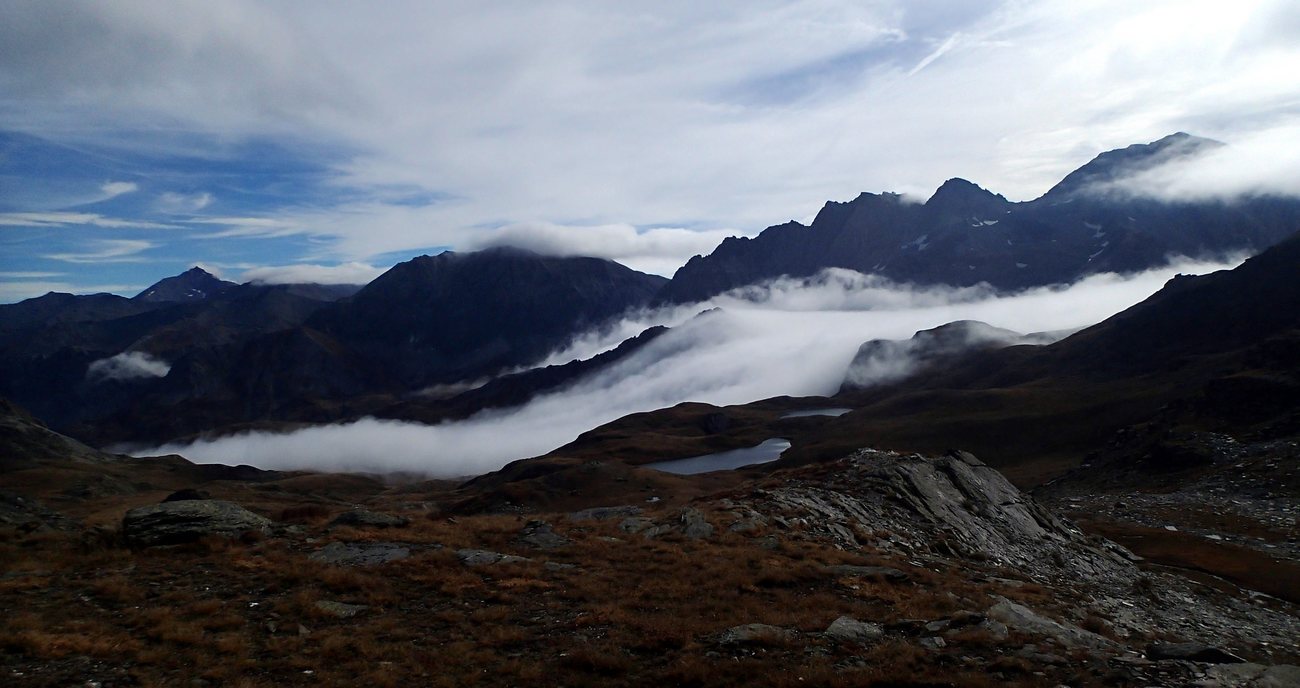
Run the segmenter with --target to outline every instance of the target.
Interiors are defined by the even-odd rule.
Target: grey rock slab
[[[342,513],[330,522],[329,526],[347,526],[361,528],[371,527],[376,528],[405,527],[410,523],[409,519],[389,514],[362,509],[355,509]]]
[[[723,632],[719,640],[720,644],[762,644],[786,642],[795,638],[796,634],[794,631],[776,626],[758,623],[751,623],[732,627]]]
[[[621,517],[637,516],[643,512],[640,507],[632,505],[624,505],[620,506],[595,507],[568,514],[568,519],[572,521],[599,520],[606,520]]]
[[[410,554],[409,548],[398,543],[376,542],[367,542],[349,543],[333,542],[308,556],[311,560],[328,564],[348,566],[372,566],[407,558]]]
[[[128,511],[123,518],[123,534],[130,545],[142,547],[190,542],[206,536],[217,536],[235,538],[252,531],[268,534],[273,522],[231,502],[219,500],[183,500],[141,507]]]
[[[825,636],[834,640],[861,643],[876,641],[883,637],[884,631],[879,625],[867,622],[862,622],[847,616],[841,616],[833,621],[824,632]]]
[[[653,539],[659,536],[672,532],[673,528],[671,524],[654,524],[640,531],[641,535],[648,540]]]
[[[947,643],[942,637],[934,636],[921,638],[918,642],[923,647],[930,650],[938,650],[946,647]]]
[[[457,551],[457,555],[462,564],[469,566],[478,566],[513,563],[531,561],[528,558],[514,555],[510,555],[486,550],[472,549],[462,549]]]
[[[1007,625],[995,620],[989,619],[979,624],[979,628],[988,633],[990,637],[997,641],[1003,641],[1007,639],[1009,635],[1009,630]]]
[[[634,534],[642,531],[653,526],[654,522],[649,518],[633,516],[622,519],[618,526],[619,530],[625,533]]]
[[[368,610],[369,606],[350,604],[328,600],[321,600],[316,602],[315,607],[321,611],[339,618],[344,619],[353,617]]]
[[[535,520],[526,524],[518,539],[524,545],[539,549],[554,549],[566,546],[571,543],[569,539],[555,532],[550,524]]]
[[[693,508],[686,508],[681,512],[680,519],[683,535],[690,539],[702,539],[710,537],[714,532],[714,526],[707,521],[701,512]]]
[[[1101,636],[1069,623],[1056,621],[1040,614],[1022,605],[1004,599],[988,609],[987,618],[1004,624],[1012,629],[1031,634],[1049,637],[1068,647],[1113,648],[1116,644]]]

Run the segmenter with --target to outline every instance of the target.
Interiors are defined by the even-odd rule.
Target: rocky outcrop
[[[231,502],[219,500],[183,500],[142,507],[127,512],[123,520],[123,533],[128,543],[137,547],[143,547],[191,542],[206,536],[236,538],[250,532],[269,533],[273,522]]]
[[[521,532],[518,541],[526,546],[538,549],[553,549],[563,547],[570,544],[570,540],[554,531],[551,525],[543,521],[534,520],[527,523]]]
[[[759,623],[752,623],[732,627],[723,632],[719,639],[719,643],[723,645],[745,644],[768,645],[786,643],[792,641],[797,635],[794,631],[776,626]]]
[[[1020,604],[1003,599],[988,609],[987,615],[991,619],[1001,623],[1012,629],[1033,635],[1049,637],[1065,647],[1106,648],[1115,648],[1115,643],[1101,636],[1069,623],[1057,621],[1044,616]]]
[[[884,636],[884,630],[877,624],[859,621],[847,616],[841,616],[834,620],[824,632],[824,636],[838,641],[847,642],[864,643],[879,640]]]
[[[871,450],[863,450],[830,465],[831,469],[814,479],[802,480],[796,476],[781,488],[757,491],[752,508],[786,527],[822,534],[851,549],[866,544],[885,550],[952,556],[994,562],[1028,571],[1069,570],[1071,576],[1097,577],[1120,571],[1134,572],[1124,549],[1107,542],[1095,542],[1015,488],[1006,478],[965,451],[934,458]]]

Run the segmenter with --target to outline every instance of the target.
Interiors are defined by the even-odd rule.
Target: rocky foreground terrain
[[[16,686],[240,685],[496,685],[1287,686],[1300,684],[1300,609],[1295,599],[1150,560],[1074,525],[964,451],[935,457],[863,450],[836,461],[757,474],[738,471],[700,478],[693,491],[650,469],[583,463],[596,480],[540,507],[523,496],[509,508],[482,511],[478,484],[418,483],[395,486],[364,476],[277,473],[104,455],[50,432],[12,408],[6,411],[4,431],[6,493],[0,506],[0,606],[8,611],[0,636],[4,682]],[[1049,497],[1073,517],[1096,518],[1111,497],[1063,496]],[[1295,515],[1282,505],[1273,535],[1291,539],[1274,554],[1294,563]],[[1147,514],[1177,493],[1124,498],[1126,512]]]

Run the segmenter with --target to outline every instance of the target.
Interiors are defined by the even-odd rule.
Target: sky
[[[817,0],[806,2],[507,2],[153,1],[0,0],[0,303],[56,291],[133,293],[196,264],[231,280],[364,283],[395,263],[421,254],[511,244],[558,255],[596,255],[667,276],[694,254],[708,253],[725,236],[750,235],[790,219],[808,221],[826,201],[891,190],[924,199],[948,177],[963,177],[1015,200],[1030,200],[1099,152],[1183,131],[1231,143],[1219,158],[1173,175],[1157,171],[1141,186],[1146,194],[1171,196],[1300,191],[1300,5],[1293,1]]]

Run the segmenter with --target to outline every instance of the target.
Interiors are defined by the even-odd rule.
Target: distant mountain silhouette
[[[182,274],[164,279],[142,291],[133,299],[148,302],[188,302],[206,299],[216,296],[235,286],[235,283],[221,280],[199,267],[194,267]]]
[[[490,378],[539,361],[581,331],[647,302],[667,281],[602,259],[546,257],[522,250],[503,248],[474,253],[425,256],[401,263],[362,289],[313,285],[230,285],[196,269],[161,281],[138,297],[49,295],[0,308],[0,393],[31,409],[56,428],[93,442],[158,441],[234,425],[299,421],[326,422],[387,410],[423,418],[460,417],[486,406],[516,403],[620,357],[610,356],[580,365],[508,377],[443,404],[407,397],[428,386]],[[158,362],[152,374],[114,378],[88,375],[90,365],[127,354]]]
[[[1116,192],[1127,177],[1171,161],[1215,149],[1224,144],[1179,133],[1148,144],[1102,153],[1034,201],[1016,204],[960,178],[946,181],[925,204],[914,204],[895,194],[863,194],[849,203],[828,202],[809,227],[795,222],[770,227],[754,238],[728,238],[710,255],[691,258],[656,298],[662,303],[686,303],[702,300],[731,289],[782,276],[808,276],[826,268],[845,268],[884,276],[899,282],[966,286],[984,282],[1005,291],[1068,282],[1099,272],[1131,272],[1163,264],[1169,256],[1204,257],[1263,250],[1300,228],[1300,201],[1258,196],[1234,201],[1166,202]]]

